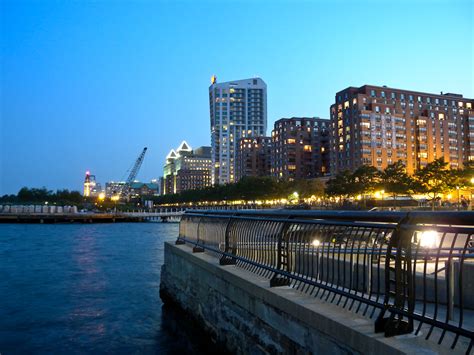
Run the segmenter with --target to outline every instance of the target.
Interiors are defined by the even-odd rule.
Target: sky
[[[193,147],[210,145],[210,128],[208,90],[211,75],[215,74],[220,82],[259,76],[268,84],[268,135],[275,120],[283,117],[302,116],[329,117],[329,109],[336,92],[349,86],[380,85],[432,93],[453,92],[474,99],[474,9],[472,0],[420,1],[316,1],[48,1],[0,0],[0,195],[15,193],[23,186],[81,190],[85,171],[90,170],[101,184],[111,180],[123,180],[143,148],[149,147],[137,179],[147,181],[161,176],[166,154],[185,140]]]

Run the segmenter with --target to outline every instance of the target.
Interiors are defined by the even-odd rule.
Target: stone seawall
[[[164,303],[173,303],[183,309],[201,325],[215,342],[225,347],[231,352],[241,354],[260,354],[271,353],[300,354],[312,353],[329,354],[392,354],[415,353],[427,354],[448,352],[450,351],[409,335],[390,338],[386,338],[381,334],[374,334],[373,320],[364,318],[335,305],[301,293],[289,287],[269,288],[269,280],[258,276],[235,266],[220,266],[217,258],[205,253],[193,253],[190,246],[165,243],[165,263],[162,268],[160,293]]]

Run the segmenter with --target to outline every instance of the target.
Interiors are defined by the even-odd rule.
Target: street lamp
[[[474,206],[473,195],[474,178],[473,176],[470,181],[471,182],[471,186],[470,193],[471,191],[470,198],[470,202],[468,208],[470,210],[472,210],[473,204]]]
[[[435,248],[438,246],[439,240],[438,232],[434,230],[425,230],[427,231],[416,232],[417,242],[419,242],[420,247],[424,248],[428,248],[430,249]]]
[[[460,208],[460,187],[458,186],[456,186],[457,194],[457,209],[459,212]]]

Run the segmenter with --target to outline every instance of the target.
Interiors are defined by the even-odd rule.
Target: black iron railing
[[[445,212],[441,213],[419,212],[342,212],[267,210],[263,211],[188,211],[182,216],[177,244],[192,243],[194,252],[209,252],[220,258],[220,265],[236,265],[269,279],[271,286],[289,286],[375,319],[375,331],[390,336],[411,333],[430,339],[436,337],[438,344],[448,340],[452,349],[461,342],[468,354],[472,349],[474,333],[474,212]]]

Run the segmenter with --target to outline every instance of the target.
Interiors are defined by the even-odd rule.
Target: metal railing
[[[182,216],[177,244],[191,243],[195,252],[207,251],[220,259],[220,265],[236,265],[269,279],[271,286],[288,286],[375,319],[375,332],[383,332],[388,336],[410,333],[430,339],[435,337],[440,344],[447,340],[452,348],[463,346],[468,354],[472,350],[474,334],[474,212],[468,212],[349,212],[268,210],[264,211],[188,211]]]

